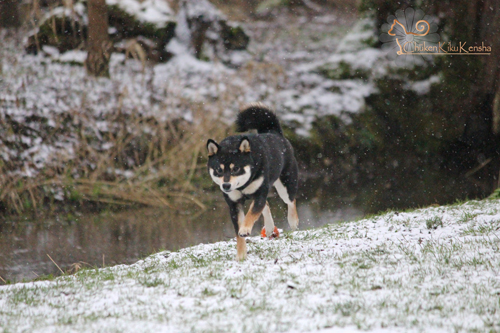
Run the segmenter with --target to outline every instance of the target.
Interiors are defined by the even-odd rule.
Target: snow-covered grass
[[[106,331],[148,332],[157,331],[186,332],[204,332],[337,331],[337,327],[344,327],[344,331],[367,330],[386,331],[473,331],[484,332],[500,330],[500,200],[483,200],[449,206],[433,207],[406,212],[391,212],[354,222],[333,224],[318,229],[285,233],[278,241],[254,237],[249,239],[249,259],[243,262],[235,262],[236,245],[234,241],[200,245],[174,252],[158,253],[134,264],[81,271],[71,276],[64,276],[53,280],[11,285],[0,287],[0,326],[5,332],[22,331]]]

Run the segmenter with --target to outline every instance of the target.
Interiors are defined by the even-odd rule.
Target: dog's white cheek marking
[[[264,180],[263,175],[248,185],[242,192],[245,194],[252,194],[256,192],[261,186]]]
[[[220,186],[222,183],[222,177],[218,177],[214,175],[214,171],[211,167],[209,171],[211,177],[214,182],[215,183]]]
[[[278,179],[274,184],[274,186],[276,189],[280,197],[286,204],[290,204],[292,203],[290,199],[286,188],[282,183],[280,179]]]
[[[232,189],[236,189],[242,186],[247,183],[251,176],[250,166],[245,166],[244,169],[245,173],[242,175],[230,178],[231,186]]]

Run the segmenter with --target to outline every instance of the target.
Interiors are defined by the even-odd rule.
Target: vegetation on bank
[[[196,122],[162,120],[157,117],[147,117],[137,113],[123,114],[119,112],[98,117],[90,113],[65,114],[63,119],[56,119],[56,124],[45,124],[39,131],[44,142],[49,142],[54,135],[63,133],[79,141],[75,153],[72,157],[62,156],[48,164],[34,177],[16,173],[16,161],[4,161],[0,167],[1,208],[4,212],[20,214],[28,212],[38,213],[57,212],[56,203],[65,200],[68,204],[68,209],[92,209],[101,204],[119,206],[142,205],[168,207],[173,208],[177,205],[188,205],[204,209],[205,205],[200,197],[203,187],[205,172],[204,166],[205,142],[207,133],[222,137],[227,133],[229,127],[214,120],[213,116],[200,110],[196,116]],[[26,138],[34,129],[27,124],[17,123],[13,117],[6,116],[4,130],[15,135],[23,132]],[[96,129],[101,120],[113,125],[104,131]]]
[[[101,1],[109,12],[104,30],[112,44],[106,59],[111,59],[113,79],[93,79],[86,76],[82,69],[71,65],[84,65],[89,45],[88,26],[96,18],[89,18],[86,1],[70,3],[56,1],[52,3],[26,2],[29,9],[25,22],[33,31],[0,30],[0,38],[6,42],[0,53],[0,171],[0,211],[3,215],[52,214],[62,210],[92,210],[97,208],[147,205],[171,208],[190,206],[203,210],[206,206],[199,197],[204,183],[202,177],[203,153],[207,133],[223,136],[228,130],[228,121],[220,123],[220,112],[225,108],[225,93],[220,91],[214,99],[221,99],[217,106],[204,107],[204,98],[190,98],[186,92],[191,85],[194,95],[200,95],[204,73],[196,72],[198,82],[193,85],[182,80],[194,76],[190,71],[207,71],[207,66],[192,59],[202,57],[201,51],[219,60],[222,53],[227,61],[234,50],[243,52],[248,43],[248,37],[242,28],[232,23],[208,1],[184,1],[175,14],[167,1],[115,1]],[[156,65],[172,58],[178,52],[182,52],[184,71],[169,63],[159,75]],[[218,65],[203,79],[212,80],[223,72],[226,78],[232,76]],[[175,37],[183,41],[176,40],[172,50],[165,47]],[[33,56],[22,54],[22,49],[37,55]],[[126,63],[128,56],[136,61]],[[138,61],[143,66],[138,72]],[[184,30],[177,27],[177,20]]]
[[[498,132],[494,117],[481,117],[480,110],[499,110],[498,93],[488,95],[481,108],[474,96],[485,97],[483,93],[476,93],[484,69],[489,67],[477,57],[444,57],[406,69],[388,65],[380,59],[370,59],[371,68],[357,68],[363,50],[377,50],[376,36],[382,23],[399,8],[400,4],[381,5],[383,1],[367,0],[361,2],[361,14],[370,17],[370,27],[359,33],[355,25],[343,36],[300,34],[304,45],[330,39],[335,45],[359,45],[361,50],[338,50],[341,61],[315,60],[311,69],[284,69],[279,62],[265,62],[266,51],[254,54],[255,58],[227,77],[224,71],[216,78],[199,80],[202,84],[191,91],[191,97],[182,95],[194,85],[168,76],[177,91],[162,91],[154,85],[155,75],[117,77],[106,96],[85,96],[90,85],[105,84],[86,82],[80,94],[67,97],[81,99],[81,106],[70,105],[69,111],[47,118],[40,108],[20,121],[13,114],[24,107],[29,110],[30,100],[21,94],[0,101],[0,106],[9,111],[1,119],[2,149],[6,148],[15,158],[0,160],[0,211],[9,214],[53,211],[63,197],[66,209],[136,205],[172,205],[180,203],[203,207],[200,191],[208,181],[204,174],[202,153],[204,142],[200,133],[211,133],[210,123],[219,125],[221,119],[228,120],[239,105],[257,98],[277,107],[282,116],[289,116],[286,133],[295,147],[305,175],[327,189],[352,194],[351,188],[363,188],[360,201],[365,202],[370,213],[389,207],[405,207],[447,202],[468,197],[487,197],[497,186],[500,166]],[[41,168],[35,180],[26,176],[33,167],[23,160],[23,153],[37,143],[39,137],[49,153],[57,157],[52,165]],[[268,16],[286,7],[293,13],[316,13],[310,2],[292,1],[256,2],[252,6],[269,6]],[[439,30],[458,40],[472,38],[469,31],[457,29],[453,20],[447,18],[440,21]],[[361,97],[360,108],[355,111],[337,106],[350,103],[346,91],[361,90],[367,87],[374,88]],[[71,158],[59,152],[55,142],[63,144],[79,141]],[[24,78],[17,82],[21,92],[33,81],[32,68],[22,68]],[[432,16],[447,9],[433,2],[427,6],[415,3]],[[331,109],[324,113],[316,107],[319,97],[331,97]],[[108,96],[114,111],[94,114],[99,103],[106,103]],[[465,18],[464,1],[456,3],[454,17]],[[124,82],[136,80],[141,82],[128,90],[116,83],[120,80]],[[184,120],[180,113],[193,109],[196,116]],[[225,129],[213,136],[222,137],[231,132],[229,125],[222,125]],[[283,41],[278,39],[262,45],[263,50]],[[299,88],[286,86],[284,82],[294,80]],[[313,119],[304,131],[305,115]],[[196,77],[199,73],[186,71],[185,76]],[[133,94],[146,96],[130,101]],[[10,58],[8,46],[2,57]],[[478,119],[485,119],[489,124],[478,124]],[[341,1],[328,9],[342,7]],[[189,141],[191,136],[197,137],[199,142]],[[190,98],[196,94],[202,95],[201,99]],[[198,152],[198,157],[192,156],[190,150]],[[57,95],[53,102],[62,104]],[[386,67],[387,73],[376,72]],[[74,85],[74,80],[62,85]],[[303,106],[298,100],[308,100]],[[100,129],[103,123],[112,125]],[[147,113],[153,106],[156,112]],[[237,80],[243,76],[245,84]],[[219,118],[217,112],[226,112]],[[307,95],[316,90],[321,93]]]
[[[459,199],[488,197],[500,184],[500,74],[498,56],[472,57],[449,56],[435,57],[429,62],[419,58],[405,66],[386,66],[380,58],[367,70],[354,58],[346,55],[345,60],[325,63],[318,68],[320,75],[336,80],[354,80],[374,83],[376,91],[365,98],[365,106],[362,112],[350,114],[348,123],[341,116],[333,115],[317,118],[310,131],[311,138],[295,137],[300,158],[321,174],[321,181],[335,188],[364,187],[366,192],[364,201],[375,207],[374,212],[384,207],[405,207],[450,202]],[[491,8],[479,1],[457,1],[445,4],[438,1],[417,1],[395,2],[380,0],[362,0],[359,7],[360,16],[370,18],[375,36],[379,36],[381,27],[391,15],[402,15],[407,8],[422,9],[438,26],[441,41],[455,44],[461,41],[475,46],[487,41],[492,45],[498,44],[498,20]],[[364,48],[380,48],[381,42],[366,41]],[[380,75],[377,71],[383,66],[388,71]],[[359,58],[363,54],[354,52]]]

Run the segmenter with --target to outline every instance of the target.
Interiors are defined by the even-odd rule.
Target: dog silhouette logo
[[[392,23],[391,28],[387,33],[388,35],[396,37],[396,42],[400,50],[396,52],[399,55],[405,54],[405,51],[404,51],[406,44],[410,43],[414,41],[414,36],[425,36],[429,33],[430,25],[428,21],[424,20],[419,20],[415,25],[416,30],[421,31],[427,31],[424,33],[415,33],[407,30],[403,24],[396,19],[394,19],[393,25]],[[404,31],[405,37],[405,41],[406,39],[405,45],[401,45],[397,36],[395,26],[396,28],[396,24]]]
[[[410,7],[405,10],[399,10],[393,15],[389,16],[386,23],[382,25],[381,29],[382,33],[378,38],[382,43],[382,49],[387,49],[389,56],[398,62],[414,62],[426,57],[433,50],[439,46],[440,36],[437,32],[438,28],[434,22],[434,18],[426,14],[420,10],[415,10]]]

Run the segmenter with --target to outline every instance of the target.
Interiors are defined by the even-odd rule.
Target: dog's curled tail
[[[274,133],[284,135],[278,119],[274,112],[272,112],[270,108],[261,103],[252,103],[244,106],[238,115],[236,121],[236,132],[244,132],[252,129],[256,129],[258,133]]]

